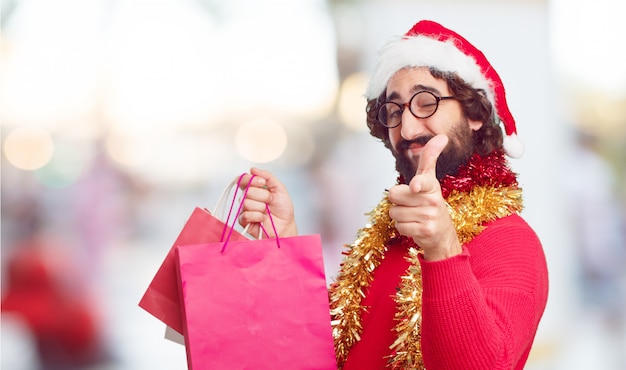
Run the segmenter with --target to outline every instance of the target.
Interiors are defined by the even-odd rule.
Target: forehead
[[[387,84],[387,97],[394,96],[398,96],[407,97],[405,96],[421,90],[428,90],[441,95],[448,95],[449,93],[447,84],[445,80],[433,77],[430,71],[427,67],[409,67],[398,70],[390,79]]]

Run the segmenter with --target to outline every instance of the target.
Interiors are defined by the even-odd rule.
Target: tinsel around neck
[[[516,173],[512,172],[508,165],[503,152],[497,151],[485,156],[474,154],[466,165],[461,166],[457,174],[453,176],[448,175],[440,181],[443,197],[447,199],[452,192],[466,193],[471,191],[475,187],[479,186],[490,187],[516,187],[518,186]]]
[[[496,187],[511,186],[515,187],[518,185],[517,180],[517,176],[509,167],[502,151],[496,151],[484,156],[474,153],[467,164],[462,165],[456,175],[446,175],[440,182],[443,197],[447,199],[450,193],[454,191],[461,192],[469,192],[474,186],[492,186]],[[400,184],[408,183],[401,174],[396,181]]]

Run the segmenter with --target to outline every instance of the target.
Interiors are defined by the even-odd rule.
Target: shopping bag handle
[[[217,217],[223,217],[226,207],[226,203],[225,199],[229,196],[234,186],[239,184],[241,180],[241,176],[232,180],[228,186],[224,188],[213,210],[212,214]]]
[[[222,247],[221,252],[222,254],[224,252],[230,238],[234,229],[236,222],[243,209],[243,205],[249,189],[255,176],[256,175],[252,175],[245,189],[240,203],[237,211],[233,220],[232,225],[229,225],[230,217],[235,203],[237,192],[240,186],[242,180],[245,175],[245,173],[239,177],[236,188],[226,222],[220,239],[224,243]],[[266,204],[266,208],[274,233],[278,249],[280,247],[280,243],[277,231],[271,215],[270,209],[268,204]],[[269,238],[269,235],[261,223],[258,224],[264,234]],[[230,229],[225,241],[224,239],[224,235],[227,228],[231,228]]]
[[[245,174],[246,173],[241,174],[236,182],[235,193],[234,191],[233,197],[228,214],[224,222],[224,227],[220,239],[223,243],[226,230],[229,224],[230,219],[238,191],[240,187],[241,182]],[[243,196],[244,200],[247,193],[248,187],[247,187]],[[227,189],[231,188],[235,181],[233,181]],[[223,193],[221,199],[227,194]],[[234,228],[234,221],[231,229]],[[237,219],[238,215],[234,218]],[[249,185],[252,182],[250,181]],[[242,202],[243,204],[243,199]]]
[[[239,189],[239,185],[241,181],[241,177],[236,177],[238,178],[234,178],[228,186],[224,188],[213,210],[212,214],[216,217],[221,220],[223,219],[226,212],[226,200],[229,196],[233,188]],[[259,227],[259,233],[256,239],[261,239],[263,231],[263,229]],[[243,229],[242,233],[247,233],[250,226],[250,223]],[[233,205],[231,204],[230,212],[227,219],[225,223],[227,223],[231,213]],[[224,230],[219,241],[222,242],[224,237]],[[236,190],[234,196],[232,197],[236,197]]]
[[[225,197],[229,194],[232,187],[236,184],[235,190],[228,213],[226,220],[224,222],[224,227],[220,238],[220,242],[224,242],[224,236],[227,229],[232,212],[237,196],[237,192],[239,191],[241,182],[243,178],[246,174],[244,173],[237,179],[233,180],[229,186],[224,190],[218,202],[218,206],[216,206],[216,211],[221,202],[223,205]],[[268,238],[269,236],[263,226],[261,225],[257,239],[261,239],[263,232]],[[249,224],[243,229],[244,234],[249,229],[250,224]],[[248,185],[250,185],[252,180],[255,176],[253,174]],[[245,199],[246,192],[241,199]],[[239,213],[239,211],[235,218],[237,220]],[[232,226],[234,229],[234,220]]]

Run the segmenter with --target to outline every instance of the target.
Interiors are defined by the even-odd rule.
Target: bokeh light
[[[137,135],[110,134],[105,141],[105,147],[108,154],[114,161],[125,166],[139,166],[146,163],[152,154],[153,147],[150,145],[151,141],[148,137]]]
[[[283,127],[276,122],[268,119],[254,119],[241,125],[236,133],[235,140],[237,151],[242,157],[252,162],[259,163],[265,163],[270,162],[280,157],[283,153],[287,145],[287,136]]]
[[[23,170],[34,170],[42,167],[50,161],[54,152],[54,143],[50,135],[44,130],[33,128],[22,127],[15,129],[8,134],[4,142],[4,152],[7,159],[13,166]]]

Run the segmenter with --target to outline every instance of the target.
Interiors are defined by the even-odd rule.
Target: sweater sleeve
[[[522,369],[525,362],[546,304],[548,283],[545,259],[540,242],[530,227],[517,214],[490,223],[486,229],[463,248],[463,253],[445,260],[432,262],[420,259],[423,280],[422,333],[422,349],[426,369]]]

